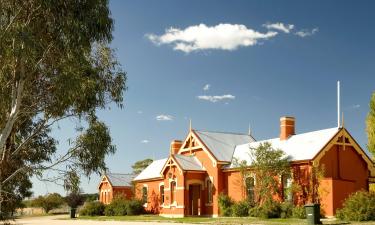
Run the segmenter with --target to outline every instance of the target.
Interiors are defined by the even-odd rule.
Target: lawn
[[[297,225],[305,225],[307,224],[306,220],[302,219],[263,219],[251,217],[241,218],[231,218],[227,217],[219,218],[197,217],[173,218],[167,218],[154,215],[142,215],[138,216],[113,216],[109,217],[103,216],[96,216],[92,217],[88,216],[82,216],[77,219],[92,220],[107,221],[111,220],[118,221],[136,221],[159,222],[186,223],[209,224],[252,224],[275,225],[290,225],[288,224]],[[358,224],[363,225],[375,225],[375,221],[371,222],[356,222],[346,223],[335,221],[324,221],[323,224],[350,224],[354,225]]]

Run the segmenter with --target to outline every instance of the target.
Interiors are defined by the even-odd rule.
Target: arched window
[[[173,180],[170,184],[171,200],[171,204],[172,204],[176,201],[175,197],[176,193],[176,182],[174,181]]]
[[[254,177],[253,177],[250,176],[245,178],[246,194],[247,198],[250,202],[254,202],[254,191],[255,181]]]
[[[292,179],[288,176],[282,176],[282,180],[283,194],[284,201],[289,201],[290,203],[293,199],[292,188]]]
[[[143,203],[147,203],[148,195],[148,190],[146,186],[145,185],[142,189],[142,201]]]
[[[207,203],[211,203],[213,202],[213,198],[212,187],[213,187],[212,182],[210,179],[207,179],[206,183],[207,191]]]
[[[162,205],[164,202],[164,185],[161,185],[160,188],[160,199]]]

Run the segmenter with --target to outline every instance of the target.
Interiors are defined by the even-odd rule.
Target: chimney
[[[289,136],[294,135],[295,133],[295,119],[294,117],[284,116],[280,118],[280,140],[285,140],[289,138]]]
[[[170,154],[172,154],[170,155],[177,154],[182,145],[182,141],[180,140],[173,140],[170,145]]]

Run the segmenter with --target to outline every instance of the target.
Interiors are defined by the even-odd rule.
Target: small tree
[[[53,209],[59,208],[64,202],[64,200],[59,193],[53,193],[45,196],[40,196],[33,201],[32,205],[38,207],[40,207],[47,213]]]
[[[367,147],[370,152],[371,154],[372,152],[373,160],[375,160],[375,92],[373,92],[370,100],[369,107],[369,112],[367,116],[366,123],[366,128],[368,140]],[[369,188],[371,192],[372,191],[375,192],[375,184],[370,184]]]
[[[69,207],[74,208],[72,209],[79,207],[77,206],[83,205],[85,199],[84,198],[80,193],[75,193],[73,192],[69,194],[69,195],[65,197],[65,201]]]
[[[153,160],[148,158],[148,159],[141,160],[136,162],[132,165],[133,173],[133,174],[137,175],[139,174],[147,167],[153,162]]]
[[[274,196],[278,194],[278,191],[280,183],[280,177],[290,175],[290,157],[285,154],[282,150],[278,149],[274,149],[269,142],[261,143],[257,148],[250,148],[250,156],[252,160],[251,165],[252,170],[256,176],[256,180],[255,187],[256,197],[255,201],[261,204],[267,201],[272,201]]]

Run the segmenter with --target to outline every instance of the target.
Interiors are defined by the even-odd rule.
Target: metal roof
[[[194,156],[187,156],[179,154],[174,154],[173,156],[177,162],[182,168],[180,169],[191,171],[204,171],[204,170],[200,161]]]
[[[331,129],[326,129],[310,132],[294,135],[285,140],[280,140],[280,138],[269,139],[250,143],[237,146],[234,152],[232,162],[229,168],[236,168],[235,159],[241,161],[245,160],[249,166],[251,164],[252,160],[250,156],[250,148],[254,148],[258,147],[262,143],[269,142],[274,149],[280,149],[284,151],[287,156],[290,156],[292,161],[303,160],[309,160],[315,157],[316,154],[336,135],[339,130],[338,128],[329,128]]]
[[[226,133],[222,132],[218,132],[204,131],[194,130],[195,134],[197,134],[202,141],[209,149],[218,161],[231,162],[233,155],[236,146],[256,141],[251,135],[246,134]]]
[[[109,173],[105,175],[109,181],[111,183],[112,187],[119,187],[132,186],[132,181],[134,177],[134,175],[133,174],[129,174],[113,173]]]
[[[167,158],[163,159],[157,160],[154,161],[137,176],[134,179],[134,181],[141,180],[152,179],[157,178],[161,178],[161,174],[160,173],[163,167],[167,160]]]

